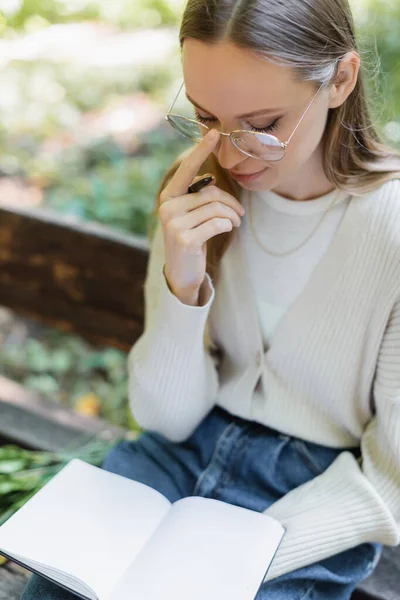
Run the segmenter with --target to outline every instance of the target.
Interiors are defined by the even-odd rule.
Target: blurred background
[[[145,235],[161,179],[174,157],[190,144],[171,129],[164,117],[182,79],[178,39],[178,29],[184,1],[178,0],[0,0],[0,200],[14,206],[42,207],[79,219],[93,221],[128,232]],[[0,374],[40,393],[52,401],[72,408],[81,414],[99,416],[116,425],[137,428],[127,408],[126,353],[113,348],[92,346],[78,336],[61,332],[18,317],[8,309],[0,307]],[[400,148],[400,3],[396,0],[353,0],[361,50],[368,68],[370,94],[378,127],[388,142]]]

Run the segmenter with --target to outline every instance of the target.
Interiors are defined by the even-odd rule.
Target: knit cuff
[[[158,304],[157,327],[162,330],[164,339],[169,339],[182,348],[190,349],[198,340],[203,338],[205,326],[213,300],[215,296],[215,290],[208,272],[206,274],[199,293],[199,305],[195,306],[188,305],[180,301],[171,291],[166,280],[163,265],[162,272],[162,282],[159,292]]]
[[[354,456],[349,452],[343,451],[323,474],[291,491],[263,512],[279,520],[286,529],[285,534],[264,581],[268,581],[287,573],[319,561],[366,542],[375,542],[396,546],[400,542],[398,527],[393,517],[377,492],[362,472]]]

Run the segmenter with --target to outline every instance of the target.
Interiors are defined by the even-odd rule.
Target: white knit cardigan
[[[288,493],[265,511],[283,524],[287,531],[267,575],[266,581],[368,541],[394,546],[400,544],[400,181],[394,180],[361,197],[353,197],[333,241],[313,272],[303,291],[278,324],[268,348],[264,349],[242,246],[240,227],[234,230],[233,241],[222,260],[219,280],[215,287],[207,274],[201,292],[202,306],[183,305],[169,290],[163,273],[165,249],[159,224],[152,242],[145,288],[145,330],[131,349],[128,360],[130,408],[140,427],[161,433],[174,442],[182,441],[189,436],[215,404],[220,405],[233,414],[257,421],[287,434],[336,448],[361,445],[362,456],[359,461],[349,452],[342,452],[325,472]],[[207,317],[213,339],[223,352],[220,362],[204,350],[203,337]],[[255,388],[261,376],[264,390],[261,395]]]

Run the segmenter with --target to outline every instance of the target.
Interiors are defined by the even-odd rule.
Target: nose
[[[236,148],[229,137],[225,135],[220,135],[219,141],[214,149],[214,153],[218,159],[218,161],[221,167],[228,170],[235,170],[236,166],[248,158]]]

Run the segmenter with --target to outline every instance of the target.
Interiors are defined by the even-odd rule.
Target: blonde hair
[[[181,24],[179,36],[181,50],[185,38],[192,38],[210,44],[227,41],[276,63],[291,67],[301,80],[329,86],[335,77],[338,61],[348,52],[358,50],[353,19],[348,0],[292,0],[288,2],[279,0],[187,0]],[[339,189],[343,189],[354,195],[362,195],[375,189],[389,180],[400,178],[400,154],[382,142],[373,124],[367,98],[364,69],[362,63],[355,89],[339,108],[330,109],[324,135],[324,168],[327,178]],[[207,271],[215,283],[218,276],[218,266],[232,239],[232,231],[211,238],[207,244]],[[210,172],[216,176],[216,185],[239,199],[241,188],[218,163],[213,153],[202,165],[198,175]],[[181,161],[193,148],[189,148],[175,160],[163,178],[158,191],[154,217],[158,212],[160,194],[176,171]],[[205,333],[205,345],[208,350],[214,349],[207,325]]]

